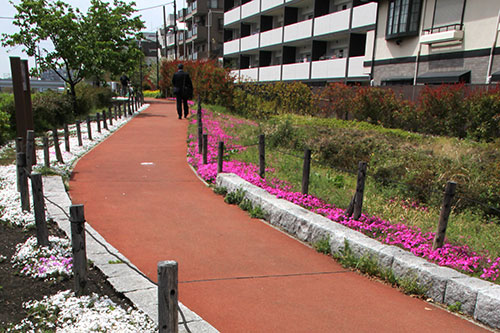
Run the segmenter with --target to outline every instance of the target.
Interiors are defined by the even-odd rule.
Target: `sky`
[[[154,31],[159,27],[163,25],[163,11],[161,7],[149,9],[146,8],[167,4],[166,9],[167,15],[173,13],[173,7],[172,0],[135,0],[136,5],[135,8],[140,10],[137,14],[141,16],[144,22],[146,27],[144,31]],[[28,59],[30,68],[34,65],[34,59],[30,58],[22,51],[24,46],[8,47],[2,47],[0,44],[0,78],[6,78],[10,77],[10,64],[9,57],[14,56],[21,57],[21,59]],[[5,33],[10,34],[18,32],[18,28],[12,24],[12,20],[8,18],[13,18],[16,13],[14,7],[10,4],[9,0],[0,0],[0,34]],[[62,0],[75,8],[79,8],[82,12],[86,12],[90,4],[90,0]],[[176,0],[178,10],[185,6],[185,0]],[[20,0],[12,0],[16,4],[21,2]],[[130,0],[124,0],[125,2],[130,3]],[[113,2],[110,0],[107,2]]]

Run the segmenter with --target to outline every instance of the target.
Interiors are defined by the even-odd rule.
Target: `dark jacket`
[[[175,73],[174,74],[172,78],[172,84],[174,88],[174,94],[178,96],[180,96],[184,98],[191,98],[193,93],[193,87],[191,79],[188,73],[183,71],[184,70],[180,70]]]

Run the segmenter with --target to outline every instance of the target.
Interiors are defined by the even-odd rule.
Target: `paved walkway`
[[[179,297],[184,304],[222,332],[424,332],[429,331],[452,332],[471,332],[482,330],[469,322],[423,301],[406,296],[394,288],[346,270],[329,257],[319,253],[258,220],[249,218],[247,213],[234,206],[227,205],[198,179],[187,164],[186,155],[187,120],[177,120],[174,103],[162,103],[154,104],[79,161],[70,182],[70,194],[74,204],[84,204],[86,219],[100,234],[153,280],[157,279],[156,264],[162,260],[176,260],[179,264]]]

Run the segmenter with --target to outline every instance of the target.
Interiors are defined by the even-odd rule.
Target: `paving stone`
[[[427,263],[427,261],[421,258],[415,256],[409,252],[403,251],[394,256],[392,265],[392,270],[394,274],[397,278],[412,278],[417,277],[422,269],[423,265]]]
[[[485,290],[491,287],[493,283],[463,275],[456,277],[450,279],[447,284],[445,293],[444,304],[451,305],[461,302],[461,311],[472,316],[474,314],[478,293],[481,290]]]
[[[196,321],[194,322],[190,322],[187,324],[189,329],[189,331],[199,333],[207,333],[218,332],[218,330],[217,330],[205,321]],[[188,332],[185,327],[184,325],[179,324],[179,333],[181,333]]]
[[[476,307],[474,314],[474,319],[478,320],[492,327],[499,329],[500,327],[500,286],[494,285],[484,290],[480,290],[478,293]]]
[[[108,279],[108,280],[114,288],[118,292],[124,293],[151,288],[156,286],[150,282],[146,279],[133,271],[128,275],[124,276],[112,277]]]
[[[130,267],[125,264],[102,264],[97,267],[109,278],[112,277],[116,277],[125,276],[133,274],[137,274],[137,273],[133,271]]]
[[[155,285],[154,287],[145,289],[137,290],[129,292],[125,292],[124,294],[129,300],[133,302],[136,307],[145,313],[158,325],[158,310],[157,293],[157,289]]]

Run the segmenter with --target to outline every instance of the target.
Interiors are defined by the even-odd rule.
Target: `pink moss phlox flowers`
[[[426,259],[439,265],[453,268],[465,272],[474,274],[491,281],[495,281],[500,274],[500,257],[493,260],[489,258],[486,253],[482,255],[475,252],[466,245],[455,245],[447,243],[441,248],[433,250],[432,245],[435,233],[429,232],[424,233],[420,228],[407,226],[401,223],[394,224],[375,216],[370,217],[363,215],[357,220],[345,216],[344,211],[313,196],[291,191],[292,187],[287,182],[274,178],[261,179],[259,175],[258,165],[234,160],[223,162],[223,171],[227,173],[234,173],[252,184],[264,189],[271,194],[322,215],[333,221],[360,232],[383,243],[400,247],[409,251],[415,255]],[[196,168],[199,175],[207,182],[214,183],[217,175],[217,166],[218,142],[223,141],[225,145],[225,151],[237,152],[242,151],[246,148],[232,143],[238,138],[226,134],[224,128],[233,126],[244,122],[225,115],[223,116],[221,121],[215,120],[212,113],[202,108],[203,125],[208,136],[207,159],[208,164],[203,164],[202,156],[198,152],[197,142],[194,136],[190,135],[188,139],[188,162]],[[391,199],[390,204],[399,204],[405,209],[413,209],[427,211],[427,207],[421,206],[420,203]],[[265,172],[270,175],[274,170],[270,169]],[[192,118],[191,123],[195,124],[197,120]]]

